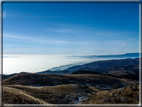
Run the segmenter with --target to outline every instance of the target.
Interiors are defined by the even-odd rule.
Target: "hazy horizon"
[[[64,65],[68,65],[72,64],[72,66],[83,64],[89,63],[91,62],[103,60],[118,59],[125,59],[129,57],[125,57],[117,58],[116,57],[96,58],[78,57],[72,57],[72,55],[38,55],[40,54],[36,55],[28,54],[29,55],[19,54],[6,54],[8,55],[4,55],[3,60],[3,74],[10,74],[14,73],[27,72],[34,73],[43,71],[51,69],[55,67],[59,67]],[[137,58],[135,57],[130,57],[133,58]]]
[[[31,54],[21,54],[23,53],[19,54],[15,53],[11,54],[2,54],[5,55],[118,55],[127,54],[128,52],[127,53],[123,53],[111,54],[102,54],[104,53],[100,54],[37,54],[39,53]],[[141,53],[139,52],[129,52],[132,53]]]
[[[71,57],[69,58],[68,56],[64,55],[22,55],[19,54],[15,55],[8,55],[8,57],[4,57],[3,60],[3,74],[8,74],[24,72],[29,72],[33,73],[43,71],[48,70],[54,67],[58,67],[60,66],[73,64],[77,65],[79,64],[83,64],[95,61],[109,59],[114,59],[112,58],[90,58],[92,59],[88,58],[75,58]]]

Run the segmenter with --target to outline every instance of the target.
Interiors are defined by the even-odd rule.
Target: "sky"
[[[64,54],[69,55],[67,54],[76,55],[95,55],[122,54],[126,53],[139,52],[139,3],[3,3],[3,53],[6,54]]]

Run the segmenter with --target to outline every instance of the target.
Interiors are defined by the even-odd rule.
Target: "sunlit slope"
[[[13,88],[3,86],[3,97],[2,97],[4,105],[5,104],[49,104],[47,103],[46,102],[41,100],[26,93],[20,90]]]

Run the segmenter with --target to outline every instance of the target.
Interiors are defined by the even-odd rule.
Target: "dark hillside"
[[[101,89],[110,89],[115,87],[112,87],[116,84],[117,84],[118,88],[122,87],[135,83],[135,82],[129,80],[123,79],[118,78],[110,76],[99,74],[79,74],[73,75],[75,74],[65,75],[49,74],[39,74],[29,73],[25,73],[23,74],[19,74],[4,80],[3,83],[3,85],[10,85],[15,84],[19,85],[36,86],[36,87],[41,86],[53,86],[69,84],[73,84],[84,85],[97,87]]]
[[[113,60],[98,61],[97,61],[90,63],[82,65],[74,66],[67,69],[65,70],[69,72],[67,73],[71,73],[75,71],[88,68],[91,69],[100,69],[107,68],[116,67],[128,65],[139,65],[139,58],[135,58],[137,59],[127,59]]]
[[[99,69],[92,69],[86,68],[78,70],[73,72],[72,74],[97,74],[108,75],[114,77],[121,78],[125,78],[127,79],[139,81],[139,65],[126,65],[124,66],[117,66],[105,68]]]

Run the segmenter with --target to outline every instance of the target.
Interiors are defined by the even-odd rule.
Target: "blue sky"
[[[74,54],[72,55],[84,54],[88,55],[89,54],[97,55],[114,54],[119,54],[135,52],[139,52],[139,3],[3,3],[3,50],[4,54]]]

